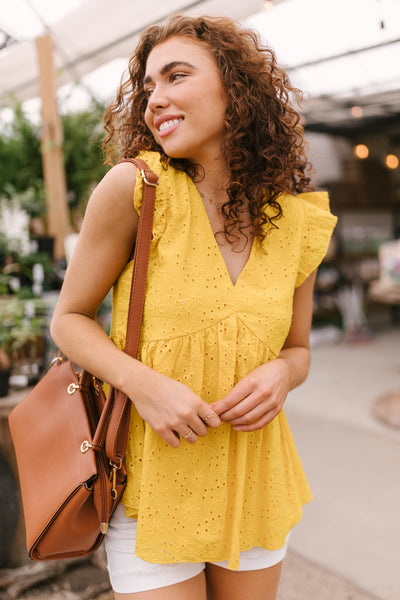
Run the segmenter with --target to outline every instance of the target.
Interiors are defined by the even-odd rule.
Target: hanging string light
[[[399,165],[399,160],[397,156],[393,154],[388,154],[385,158],[385,164],[388,168],[392,169],[396,169]]]
[[[368,158],[369,154],[369,150],[367,146],[363,144],[359,144],[355,146],[354,145],[353,151],[355,156],[360,159],[364,159]]]
[[[357,118],[361,118],[363,115],[363,108],[359,106],[356,105],[351,108],[351,113],[353,117]]]

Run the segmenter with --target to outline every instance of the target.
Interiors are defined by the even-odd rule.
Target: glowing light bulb
[[[369,155],[369,150],[367,146],[363,144],[357,144],[353,149],[353,151],[356,157],[360,159],[366,159]]]
[[[397,156],[393,154],[388,154],[385,159],[385,163],[388,168],[392,169],[396,169],[399,165],[399,160]]]
[[[363,115],[363,111],[362,107],[358,106],[354,106],[351,108],[351,112],[354,118],[361,118]]]

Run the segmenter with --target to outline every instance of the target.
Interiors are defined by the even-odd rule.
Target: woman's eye
[[[169,74],[169,80],[172,84],[175,81],[185,77],[187,73],[176,72]],[[149,99],[152,94],[154,90],[154,88],[146,88],[145,87],[144,92],[146,98]]]
[[[183,77],[185,77],[185,74],[183,73],[172,73],[169,80],[174,81]]]

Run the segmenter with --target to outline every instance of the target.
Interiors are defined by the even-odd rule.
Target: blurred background
[[[142,29],[174,12],[230,16],[257,31],[287,70],[293,83],[306,93],[301,112],[317,187],[329,191],[332,211],[339,219],[328,253],[317,275],[311,340],[314,357],[309,380],[287,400],[287,414],[314,493],[314,502],[305,509],[303,522],[293,531],[291,551],[283,572],[279,600],[399,599],[400,465],[400,0],[162,0],[113,0],[71,0],[66,4],[49,0],[0,0],[0,598],[29,598],[35,585],[78,567],[69,563],[54,571],[42,565],[27,565],[17,474],[7,422],[9,412],[46,369],[54,352],[47,328],[92,188],[106,172],[101,153],[102,113],[113,97]],[[98,598],[109,593],[101,555],[80,576],[86,584],[94,570],[92,592],[74,591],[70,578],[54,584],[54,597]],[[109,328],[110,298],[106,298],[98,317],[105,329]],[[43,599],[53,592],[42,590]]]

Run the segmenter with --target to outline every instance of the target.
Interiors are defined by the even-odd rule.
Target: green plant
[[[9,250],[8,251],[8,246],[7,239],[5,235],[1,230],[0,233],[0,267],[4,266],[6,257],[7,257]]]
[[[4,186],[3,191],[5,198],[13,199],[30,217],[43,217],[46,213],[46,206],[43,180],[38,180],[35,185],[33,185],[23,190],[17,190],[13,184],[7,182]]]
[[[17,298],[13,297],[4,297],[0,299],[0,369],[6,370],[14,363],[23,358],[34,358],[35,352],[35,345],[43,336],[45,324],[45,306],[42,300],[21,301]]]
[[[92,190],[109,169],[103,163],[101,144],[103,133],[102,120],[104,109],[103,105],[93,103],[88,109],[84,111],[65,114],[61,116],[64,134],[64,143],[63,148],[67,185],[69,196],[69,204],[71,208],[78,208],[82,214],[86,206],[88,198]]]
[[[4,187],[11,183],[17,191],[23,191],[37,184],[42,185],[42,171],[42,164],[40,148],[40,130],[39,126],[34,124],[26,117],[21,104],[16,103],[14,107],[14,118],[10,123],[3,127],[0,136],[0,194],[4,194]]]
[[[24,255],[19,255],[16,253],[10,253],[7,264],[0,268],[0,295],[6,295],[13,292],[20,300],[34,298],[38,295],[35,291],[34,280],[34,270],[36,265],[42,265],[43,280],[40,285],[44,289],[52,289],[52,282],[56,282],[57,276],[52,266],[50,259],[46,253],[31,253]],[[12,286],[13,281],[17,283],[17,286]]]
[[[0,130],[0,195],[9,196],[10,186],[18,193],[22,193],[29,215],[43,210],[43,185],[42,162],[40,143],[40,127],[30,121],[25,114],[21,105],[16,103],[13,120]],[[88,110],[61,115],[64,137],[63,146],[66,181],[70,208],[78,208],[81,213],[84,209],[90,192],[107,171],[107,167],[103,164],[101,141],[103,135],[102,122],[104,107],[94,103]]]

